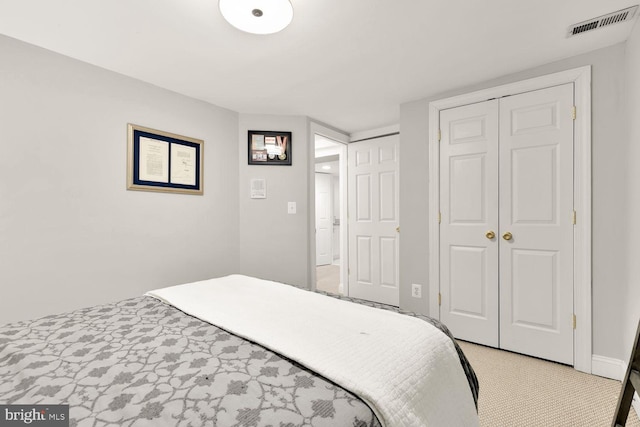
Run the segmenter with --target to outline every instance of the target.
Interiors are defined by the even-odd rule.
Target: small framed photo
[[[192,138],[131,124],[128,125],[127,189],[132,190],[177,193],[203,195],[203,178],[204,140]]]
[[[256,131],[250,130],[248,133],[248,165],[292,165],[292,132],[262,131]]]

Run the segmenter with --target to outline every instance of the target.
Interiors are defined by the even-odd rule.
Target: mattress
[[[0,404],[70,404],[70,426],[88,426],[267,426],[381,426],[374,411],[357,396],[307,368],[268,349],[189,315],[156,299],[146,296],[0,327]],[[477,379],[463,353],[456,344],[459,359],[476,403],[478,388]],[[327,295],[354,303],[399,312],[396,308],[348,298]],[[436,320],[410,313],[404,313],[421,319],[447,332]]]

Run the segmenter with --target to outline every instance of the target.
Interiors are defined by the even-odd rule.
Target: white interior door
[[[441,136],[440,151],[440,266],[441,318],[458,338],[569,364],[573,363],[573,200],[573,83],[441,111],[440,117]]]
[[[502,348],[573,365],[573,119],[571,114],[573,102],[573,83],[504,98],[500,102],[500,244],[500,340]],[[503,235],[511,232],[511,240],[504,240]]]
[[[399,304],[399,231],[399,227],[398,134],[349,144],[348,162],[349,260],[349,296],[396,306]]]
[[[316,266],[332,264],[333,258],[333,207],[332,184],[331,174],[315,173],[315,188],[316,230]]]
[[[440,118],[441,133],[440,154],[440,206],[441,214],[440,237],[440,265],[441,319],[456,337],[491,346],[498,347],[498,181],[498,100],[484,102],[442,111]]]

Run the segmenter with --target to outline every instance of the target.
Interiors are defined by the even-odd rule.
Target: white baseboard
[[[621,360],[597,355],[592,355],[592,374],[603,377],[620,381],[622,380],[626,372],[626,363]]]
[[[604,356],[592,355],[592,374],[603,377],[620,381],[622,381],[626,373],[627,363],[621,360],[607,357]],[[632,405],[636,413],[640,417],[640,398],[636,391]]]

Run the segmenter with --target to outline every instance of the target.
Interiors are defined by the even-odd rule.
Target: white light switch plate
[[[296,214],[297,212],[297,207],[296,202],[288,202],[288,214]]]

